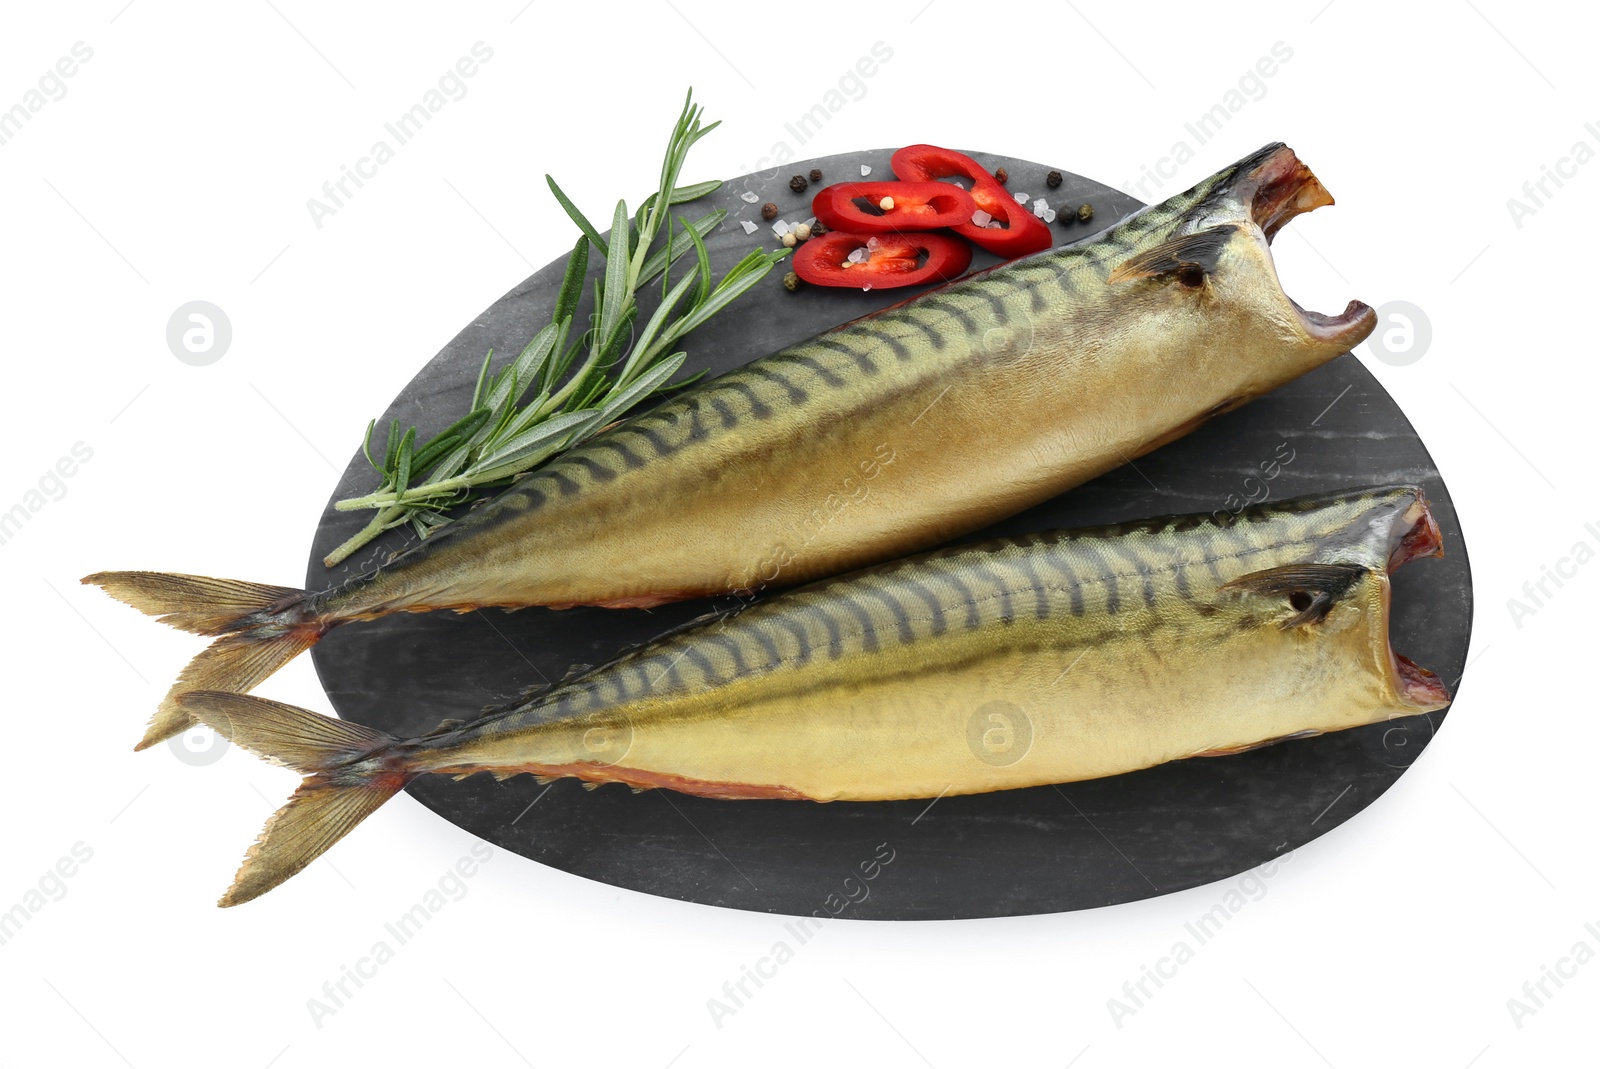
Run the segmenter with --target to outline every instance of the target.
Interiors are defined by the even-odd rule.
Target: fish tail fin
[[[305,596],[305,591],[292,588],[182,574],[135,571],[99,572],[82,578],[81,583],[99,586],[113,597],[173,627],[196,634],[215,637],[239,631],[256,615],[299,603]]]
[[[298,873],[401,789],[412,778],[392,736],[381,731],[270,700],[229,692],[192,691],[182,695],[177,703],[196,720],[258,756],[301,772],[306,777],[292,796],[267,822],[218,905],[225,908],[254,899]]]
[[[181,733],[193,725],[194,719],[179,699],[186,693],[197,691],[224,691],[242,694],[247,693],[289,661],[316,643],[325,629],[321,627],[263,628],[220,637],[189,662],[162,700],[135,749],[142,750]]]
[[[176,700],[183,692],[196,690],[248,692],[290,660],[316,643],[333,622],[309,610],[306,591],[294,588],[173,573],[141,572],[100,572],[85,577],[81,582],[98,586],[117,599],[169,625],[196,634],[216,637],[216,641],[188,664],[160,704],[136,749],[144,749],[184,731],[193,721]]]

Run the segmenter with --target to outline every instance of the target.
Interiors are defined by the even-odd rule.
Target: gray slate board
[[[727,802],[611,785],[587,792],[575,781],[424,778],[407,789],[441,816],[507,850],[597,881],[688,901],[777,913],[880,919],[944,919],[1058,912],[1136,900],[1225,878],[1281,855],[1338,826],[1374,802],[1418,756],[1445,718],[1435,713],[1220,758],[1194,759],[1104,780],[966,797],[886,803]],[[1428,453],[1399,408],[1354,356],[1348,355],[1156,452],[968,539],[1222,508],[1265,491],[1274,499],[1361,485],[1407,482],[1424,486],[1445,536],[1446,558],[1413,563],[1394,574],[1394,647],[1455,686],[1464,667],[1471,621],[1470,571],[1454,508]],[[586,608],[407,615],[335,629],[311,653],[333,708],[342,717],[399,734],[420,734],[446,718],[470,719],[483,708],[582,663],[599,663],[715,606],[698,600],[644,612]],[[509,360],[548,317],[565,263],[559,261],[534,274],[476,318],[420,372],[383,415],[431,434],[464,412],[484,352]],[[908,296],[915,291],[783,291],[779,271],[690,340],[690,369],[718,373]],[[827,182],[860,180],[860,165],[872,166],[872,179],[891,178],[888,149],[790,163],[775,175],[746,175],[687,208],[692,218],[722,206],[730,219],[706,241],[719,271],[758,244],[774,247],[769,229],[747,236],[736,220],[760,222],[759,201],[772,200],[791,223],[808,218],[810,195],[790,192],[789,177],[820,166]],[[372,472],[358,451],[331,497],[313,540],[307,586],[317,590],[373,565],[410,541],[397,530],[331,572],[320,558],[359,528],[368,516],[333,511],[332,501],[371,490]],[[1046,165],[973,152],[984,165],[1008,167],[1010,188],[1065,205],[1094,204],[1092,223],[1053,227],[1062,242],[1087,237],[1142,205],[1120,192],[1067,172],[1059,190],[1045,189]],[[1294,459],[1266,484],[1259,467],[1287,447]],[[377,400],[351,399],[353,430]],[[995,262],[980,252],[973,268]]]

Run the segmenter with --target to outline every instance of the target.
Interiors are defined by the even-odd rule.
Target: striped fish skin
[[[1393,653],[1388,641],[1389,571],[1415,557],[1441,554],[1442,540],[1418,488],[1387,487],[1260,506],[1221,523],[1202,515],[1007,539],[934,552],[774,596],[730,618],[695,624],[557,687],[464,724],[449,723],[411,740],[249,695],[191,690],[177,700],[182,710],[246,749],[305,774],[301,786],[267,824],[219,905],[247,902],[289,879],[418,775],[529,774],[673,789],[711,797],[852,800],[929,798],[1087,779],[1440,709],[1450,700],[1438,678]]]
[[[672,635],[530,700],[408,746],[403,765],[410,773],[523,772],[664,787],[710,796],[869,800],[935,797],[1103,777],[1204,753],[1230,752],[1286,737],[1343,729],[1442,708],[1449,700],[1439,680],[1391,653],[1388,636],[1389,570],[1414,556],[1439,554],[1441,541],[1419,489],[1395,487],[1298,500],[1250,510],[1224,526],[1201,515],[1000,540],[925,555],[778,595],[739,614]],[[1297,575],[1307,564],[1343,579],[1322,618],[1285,627],[1317,590],[1287,590],[1259,575]]]
[[[1333,200],[1288,147],[1272,145],[1092,239],[993,268],[755,361],[597,435],[384,566],[321,592],[154,572],[101,572],[84,579],[167,623],[218,639],[188,665],[153,717],[140,749],[179,733],[189,722],[175,701],[184,690],[249,691],[336,625],[399,611],[590,604],[624,608],[799,583],[931,547],[1017,513],[1167,442],[1346,351],[1372,331],[1374,313],[1355,301],[1337,318],[1304,311],[1282,292],[1267,243],[1288,218]]]
[[[413,608],[591,604],[645,606],[690,597],[798,583],[938,544],[1036,504],[1186,433],[1204,421],[1317,367],[1365,338],[1375,322],[1371,310],[1355,301],[1340,318],[1303,312],[1282,292],[1267,242],[1288,217],[1332,200],[1289,148],[1270,146],[1168,201],[1130,217],[1095,239],[1015,261],[850,323],[730,372],[579,447],[384,569],[319,600],[319,611],[338,620]]]

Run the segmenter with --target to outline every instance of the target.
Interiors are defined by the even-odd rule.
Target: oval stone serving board
[[[571,780],[424,777],[407,788],[432,811],[507,850],[597,881],[687,901],[788,914],[881,919],[948,919],[1066,911],[1135,900],[1226,878],[1298,847],[1361,813],[1398,779],[1444,722],[1442,711],[1221,758],[1192,759],[1103,780],[971,796],[887,803],[729,802],[609,785],[588,792]],[[1395,403],[1353,355],[1347,355],[1149,455],[970,538],[1218,509],[1359,485],[1411,482],[1424,486],[1444,534],[1446,557],[1411,563],[1394,574],[1393,645],[1454,687],[1463,671],[1471,620],[1470,568],[1454,508],[1428,453]],[[423,733],[445,718],[465,718],[578,664],[602,662],[724,602],[694,601],[643,612],[591,608],[401,615],[335,629],[311,653],[334,710],[342,717],[402,735]],[[412,381],[382,416],[431,434],[464,413],[483,354],[493,347],[497,364],[517,353],[549,315],[565,262],[558,260],[522,282],[464,328]],[[914,291],[783,290],[781,264],[757,288],[688,339],[689,369],[720,372],[911,295]],[[706,242],[718,273],[756,245],[776,245],[758,207],[770,199],[791,224],[808,219],[811,194],[791,193],[789,178],[819,166],[826,182],[892,177],[887,149],[803,161],[733,181],[683,210],[686,218],[724,207],[730,217]],[[1118,191],[1068,172],[1058,190],[1045,187],[1046,165],[975,152],[984,165],[1009,169],[1009,188],[1066,208],[1092,203],[1092,223],[1051,226],[1062,243],[1089,236],[1142,205]],[[374,474],[357,451],[335,490],[313,537],[307,585],[318,590],[379,562],[414,537],[396,530],[332,571],[320,561],[369,517],[333,511],[332,501],[370,491]],[[353,403],[352,428],[380,402]],[[974,268],[995,262],[979,252]]]

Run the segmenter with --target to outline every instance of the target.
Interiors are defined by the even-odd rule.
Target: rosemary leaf
[[[687,353],[679,352],[664,359],[639,376],[634,382],[613,392],[606,400],[601,410],[603,416],[602,423],[609,423],[611,418],[626,411],[663,387],[666,383],[682,366],[687,357]]]
[[[362,450],[365,457],[371,467],[380,474],[384,474],[385,469],[373,460],[370,447],[372,435],[376,425],[376,419],[369,420],[366,432],[363,439]]]
[[[559,414],[511,439],[479,461],[480,466],[486,469],[504,466],[533,452],[540,446],[569,434],[574,429],[594,420],[597,414],[591,410]]]
[[[676,262],[691,246],[692,240],[686,230],[691,227],[702,238],[718,227],[726,218],[728,212],[718,209],[690,224],[678,223],[686,229],[672,238],[670,244],[656,251],[645,263],[639,278],[641,284],[647,283],[665,271],[669,261]]]
[[[553,194],[566,212],[593,245],[604,253],[607,247],[606,243],[588,220],[567,197],[552,177],[546,174],[546,180]]]
[[[579,237],[569,258],[552,317],[553,322],[558,323],[572,316],[582,295],[584,281],[588,265],[590,242],[586,235]]]
[[[593,344],[597,347],[608,345],[613,337],[616,325],[632,303],[628,277],[629,265],[628,257],[621,253],[629,247],[626,236],[631,225],[625,201],[618,200],[615,210],[611,235],[611,242],[615,254],[606,255],[603,290],[597,297],[597,332]]]
[[[705,300],[711,289],[711,268],[709,254],[700,235],[691,227],[688,232],[696,251],[699,282],[694,300],[696,306]]]
[[[663,329],[689,289],[696,281],[695,274],[686,274],[667,294],[635,341],[632,352],[618,379],[625,382],[632,378],[638,364],[649,365],[653,355],[658,351],[657,336]],[[659,344],[669,346],[673,341],[669,339]]]
[[[676,188],[672,192],[668,200],[669,205],[676,205],[698,199],[720,188],[723,183],[719,180],[710,180],[703,182]]]

